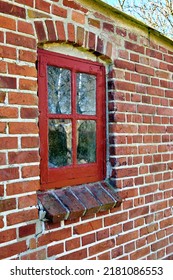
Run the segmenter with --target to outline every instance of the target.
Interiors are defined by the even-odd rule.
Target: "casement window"
[[[105,145],[106,143],[105,136],[105,69],[102,64],[95,62],[70,56],[44,50],[38,50],[38,78],[39,108],[40,114],[39,119],[40,141],[41,171],[41,181],[42,189],[56,188],[100,181],[105,178]]]

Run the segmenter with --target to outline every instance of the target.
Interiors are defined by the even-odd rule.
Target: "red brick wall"
[[[128,259],[161,259],[170,258],[173,254],[173,218],[172,214],[173,200],[173,142],[173,84],[172,80],[173,62],[173,48],[170,42],[163,38],[148,32],[147,28],[131,22],[118,16],[108,8],[104,9],[101,4],[93,6],[90,0],[85,6],[80,6],[80,1],[52,0],[0,1],[0,68],[0,188],[0,258],[21,259]],[[112,167],[112,177],[123,199],[121,207],[82,219],[53,224],[41,221],[38,217],[37,197],[36,191],[40,189],[39,174],[39,141],[38,118],[37,77],[36,63],[37,57],[37,46],[46,42],[67,42],[93,52],[109,65],[108,85],[109,135],[109,146],[110,160]]]

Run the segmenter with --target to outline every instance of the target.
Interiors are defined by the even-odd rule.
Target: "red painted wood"
[[[74,185],[93,182],[103,180],[105,176],[105,147],[106,141],[105,109],[106,105],[105,100],[105,68],[99,63],[63,55],[43,50],[39,50],[38,54],[39,73],[38,80],[39,105],[40,111],[39,121],[40,137],[41,174],[41,184],[43,189],[57,188],[70,185]],[[72,119],[72,143],[73,155],[72,157],[73,161],[72,165],[63,167],[53,168],[48,168],[48,123],[49,119]],[[71,100],[72,110],[71,114],[52,114],[48,113],[48,99],[47,76],[46,70],[48,65],[70,69],[72,73],[71,85],[72,93],[72,102]],[[76,126],[77,120],[96,120],[96,162],[88,164],[77,164],[77,145]],[[76,72],[80,72],[88,74],[96,75],[96,115],[81,115],[76,112]]]

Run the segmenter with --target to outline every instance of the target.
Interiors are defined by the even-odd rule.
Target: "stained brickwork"
[[[172,214],[173,200],[173,94],[173,52],[172,41],[166,38],[150,28],[118,12],[113,8],[99,1],[79,0],[73,1],[61,0],[57,1],[49,0],[19,0],[9,1],[0,1],[0,138],[0,258],[19,259],[99,259],[173,259],[173,218]],[[53,223],[44,220],[44,208],[38,212],[37,196],[36,192],[40,190],[40,174],[38,110],[37,83],[37,47],[45,47],[47,43],[58,49],[60,43],[72,45],[83,53],[91,53],[107,66],[108,124],[108,150],[110,166],[109,171],[112,180],[123,200],[121,206],[100,212],[91,212],[90,215]]]

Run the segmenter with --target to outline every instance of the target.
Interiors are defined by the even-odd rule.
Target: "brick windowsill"
[[[56,223],[63,220],[70,220],[107,210],[120,206],[122,200],[111,186],[106,182],[100,182],[96,183],[59,189],[43,192],[38,192],[38,199],[42,205],[44,210],[46,213],[46,218],[52,222]]]

